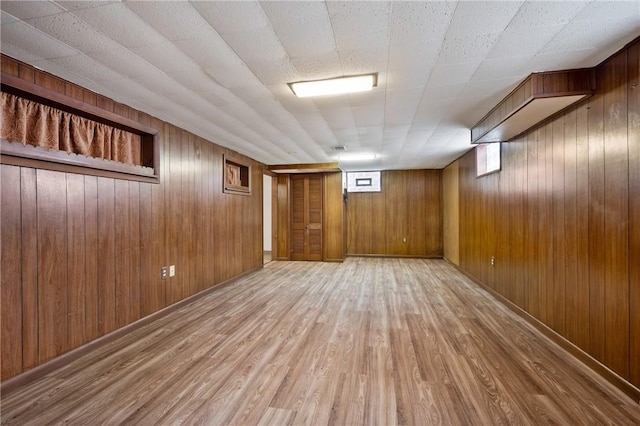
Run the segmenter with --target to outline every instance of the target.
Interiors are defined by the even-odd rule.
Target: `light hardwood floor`
[[[640,407],[469,281],[443,260],[349,258],[345,263],[271,262],[264,268],[110,344],[2,398],[2,424],[177,424],[346,424],[483,425],[506,424],[640,424]]]

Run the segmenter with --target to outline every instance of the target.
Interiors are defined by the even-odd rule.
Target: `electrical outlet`
[[[403,239],[403,243],[407,243],[407,239],[405,236]]]
[[[491,266],[495,266],[495,258],[493,255],[490,259],[490,262]]]
[[[170,265],[169,270],[169,275],[170,277],[174,277],[175,275],[175,265]]]
[[[162,280],[166,280],[168,275],[168,271],[166,266],[163,266],[161,270],[161,276]]]

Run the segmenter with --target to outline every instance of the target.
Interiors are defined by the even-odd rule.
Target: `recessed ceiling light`
[[[377,85],[377,72],[372,74],[342,77],[322,80],[288,83],[294,94],[299,97],[325,96],[329,95],[350,93],[368,91]]]
[[[357,162],[375,160],[378,156],[374,153],[350,153],[348,154],[347,153],[339,155],[339,160],[345,162]]]

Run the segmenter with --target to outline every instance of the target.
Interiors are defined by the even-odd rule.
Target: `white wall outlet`
[[[169,275],[170,277],[174,277],[175,275],[175,265],[170,265],[169,268]]]
[[[161,278],[162,280],[166,280],[167,278],[167,267],[165,266],[164,265],[161,269]]]

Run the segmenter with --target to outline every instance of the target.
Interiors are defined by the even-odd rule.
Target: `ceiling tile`
[[[526,78],[530,74],[528,65],[533,58],[533,54],[529,56],[503,57],[499,58],[492,58],[484,60],[477,69],[470,80],[474,81],[500,79],[507,77],[516,77],[522,79]]]
[[[505,29],[519,10],[523,2],[521,1],[461,1],[458,2],[452,19],[446,35],[447,38],[462,38],[467,37],[470,33],[474,35],[499,33]]]
[[[122,3],[109,3],[105,6],[74,10],[73,14],[88,23],[101,32],[124,47],[136,47],[163,43],[167,40],[159,33],[152,28],[140,17],[134,13],[126,6]]]
[[[17,18],[12,15],[11,15],[3,10],[1,10],[0,13],[0,23],[3,25],[10,24],[8,23],[19,21],[19,18]]]
[[[119,47],[111,50],[89,53],[88,55],[100,63],[124,76],[141,79],[152,78],[161,71],[159,70],[130,51],[122,47]]]
[[[540,25],[533,27],[509,27],[502,33],[487,56],[489,58],[504,58],[526,56],[536,54],[556,36],[565,26],[561,24],[556,25]]]
[[[78,51],[74,49],[62,42],[36,29],[22,21],[18,21],[9,24],[3,25],[1,29],[2,43],[2,47],[6,44],[20,47],[23,51],[28,52],[36,57],[45,59],[54,58],[77,55]]]
[[[322,2],[262,2],[260,4],[274,31],[290,57],[302,59],[307,58],[314,58],[318,55],[325,55],[337,53],[336,46],[333,36],[333,32],[326,5]]]
[[[96,30],[87,23],[70,13],[66,12],[65,13],[31,19],[26,21],[31,25],[54,38],[84,53],[91,53],[114,49],[118,47],[118,43]]]
[[[493,47],[501,33],[490,33],[477,35],[473,34],[446,38],[438,59],[439,64],[479,63],[488,53]]]
[[[148,2],[142,1],[125,2],[126,6],[139,16],[158,32],[170,41],[193,39],[208,34],[211,28],[204,18],[192,7],[191,3],[185,2],[166,2],[160,3],[153,1]]]
[[[65,12],[65,9],[52,2],[46,1],[9,1],[3,0],[0,4],[1,9],[6,12],[21,20],[27,20],[35,18],[53,15]]]
[[[576,15],[582,11],[590,1],[526,1],[509,24],[509,28],[517,28],[532,29],[532,27],[556,25],[565,25],[572,21]]]

